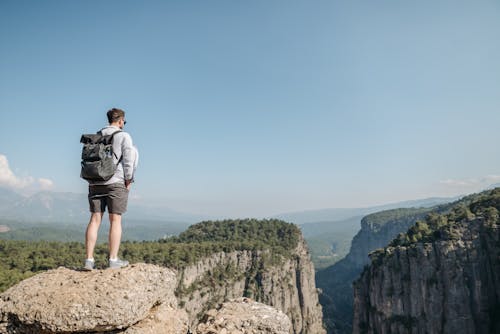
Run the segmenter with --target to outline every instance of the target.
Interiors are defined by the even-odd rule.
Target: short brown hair
[[[107,113],[107,117],[110,124],[117,121],[121,118],[125,119],[125,113],[123,110],[116,108],[111,108]]]

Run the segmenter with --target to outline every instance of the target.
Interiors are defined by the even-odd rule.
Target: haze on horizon
[[[46,1],[1,1],[0,8],[0,186],[24,193],[46,190],[86,193],[86,183],[79,178],[80,134],[98,131],[106,123],[105,112],[112,107],[122,107],[127,113],[126,131],[130,132],[140,152],[141,159],[132,195],[135,201],[163,206],[179,211],[217,216],[258,217],[320,208],[363,207],[429,197],[446,197],[476,192],[500,181],[500,131],[500,3],[492,1],[421,1],[417,2],[367,1],[173,1]]]

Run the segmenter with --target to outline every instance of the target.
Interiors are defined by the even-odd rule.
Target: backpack
[[[113,136],[117,133],[122,131],[119,130],[109,135],[103,135],[101,131],[97,132],[97,134],[82,134],[80,141],[83,145],[81,159],[81,172],[80,177],[90,182],[97,181],[108,181],[114,174],[120,161],[121,163],[122,157],[120,157],[117,164],[114,163],[113,156],[117,157],[113,150]]]

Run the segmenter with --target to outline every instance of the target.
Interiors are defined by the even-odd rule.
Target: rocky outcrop
[[[469,198],[470,204],[458,206],[446,215],[434,215],[411,228],[408,232],[392,242],[390,246],[373,253],[371,265],[365,270],[354,286],[354,310],[353,333],[500,333],[500,228],[498,214],[500,207],[500,190],[479,194],[475,200]]]
[[[180,304],[189,314],[191,328],[195,328],[205,312],[228,300],[243,297],[249,297],[265,304],[272,306],[285,313],[290,319],[292,323],[290,333],[315,334],[325,333],[322,323],[322,313],[315,284],[314,269],[304,240],[301,238],[291,257],[274,256],[268,252],[262,251],[239,251],[228,253],[217,253],[186,268],[179,273],[179,280],[178,295]]]
[[[284,313],[264,304],[256,302],[247,298],[240,298],[236,300],[224,303],[219,310],[213,309],[208,311],[201,323],[197,327],[197,334],[272,334],[289,334],[292,326],[289,318]]]
[[[138,264],[119,270],[95,270],[88,273],[61,268],[45,272],[25,280],[0,295],[1,315],[0,333],[53,333],[92,332],[137,333],[135,334],[158,333],[184,334],[187,330],[187,316],[185,312],[177,309],[177,302],[174,292],[176,284],[176,274],[172,270],[152,265]]]

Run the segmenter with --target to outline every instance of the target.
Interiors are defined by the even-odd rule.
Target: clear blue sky
[[[181,211],[234,217],[271,215],[286,211],[338,207],[359,207],[410,199],[466,193],[500,181],[500,4],[495,1],[192,1],[0,1],[0,154],[4,161],[0,176],[0,184],[25,192],[43,187],[58,191],[86,192],[86,183],[79,178],[80,134],[96,131],[106,123],[105,112],[113,106],[127,111],[127,127],[142,155],[132,194],[136,201],[148,201]]]

